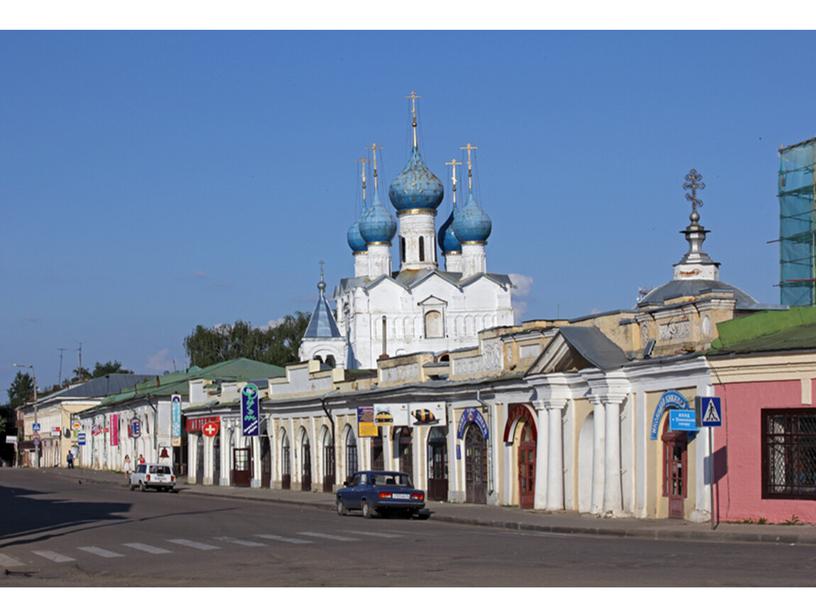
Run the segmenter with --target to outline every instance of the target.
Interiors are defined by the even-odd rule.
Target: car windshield
[[[152,474],[156,474],[167,475],[171,474],[170,467],[166,466],[152,466],[149,472]]]
[[[394,486],[413,487],[410,477],[406,474],[402,473],[388,473],[384,474],[374,474],[370,476],[369,483],[378,486],[385,486],[389,485]]]

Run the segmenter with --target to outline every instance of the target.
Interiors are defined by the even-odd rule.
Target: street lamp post
[[[32,377],[34,392],[34,399],[33,403],[34,409],[34,423],[38,423],[38,410],[37,403],[38,399],[37,392],[37,383],[35,370],[33,364],[20,364],[14,363],[13,367],[29,369],[32,371]],[[40,445],[35,443],[35,455],[36,467],[40,468]]]

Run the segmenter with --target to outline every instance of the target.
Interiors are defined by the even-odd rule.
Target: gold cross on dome
[[[463,164],[455,158],[453,158],[449,161],[445,161],[445,165],[451,166],[452,176],[452,196],[454,207],[456,202],[456,190],[457,184],[456,171],[456,167]]]
[[[467,151],[468,178],[468,188],[470,192],[472,189],[472,161],[471,152],[477,150],[478,147],[468,142],[465,146],[460,147],[461,150]]]
[[[375,143],[372,143],[369,148],[372,152],[372,168],[374,185],[375,195],[376,199],[376,193],[378,189],[378,182],[377,159],[377,151],[382,149],[382,147]]]
[[[361,157],[357,160],[360,164],[361,168],[362,195],[364,205],[366,201],[366,185],[367,181],[366,172],[367,157]]]

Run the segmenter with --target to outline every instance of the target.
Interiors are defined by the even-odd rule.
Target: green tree
[[[233,324],[225,324],[210,328],[200,325],[184,340],[184,346],[191,364],[201,367],[205,367],[219,362],[242,357],[272,364],[280,365],[298,361],[298,348],[309,321],[308,314],[300,312],[285,316],[274,325],[264,328],[257,328],[245,321],[237,321]]]
[[[104,363],[96,362],[93,370],[91,373],[91,378],[101,377],[107,374],[115,374],[119,373],[126,374],[133,374],[133,371],[122,368],[122,364],[118,361],[109,361]]]
[[[12,407],[18,407],[33,399],[34,393],[34,384],[33,379],[29,374],[18,371],[7,391],[10,403]]]
[[[91,373],[86,368],[82,367],[77,367],[73,372],[74,377],[72,378],[71,382],[74,383],[81,381],[84,381],[91,378]]]

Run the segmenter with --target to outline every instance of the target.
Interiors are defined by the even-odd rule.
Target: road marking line
[[[37,551],[32,551],[31,553],[45,558],[51,561],[58,563],[70,562],[75,561],[75,559],[58,553],[53,551],[45,550],[41,550]]]
[[[305,536],[309,536],[331,540],[341,541],[346,542],[357,541],[360,539],[349,537],[345,537],[328,534],[324,533],[316,532],[299,532],[298,534]]]
[[[230,537],[223,536],[221,537],[215,537],[219,540],[230,543],[244,546],[249,547],[265,547],[267,544]]]
[[[312,543],[312,541],[301,539],[278,536],[279,535],[263,534],[257,534],[253,536],[260,538],[294,544],[307,544]]]
[[[22,566],[26,564],[10,556],[4,554],[0,554],[0,566],[10,567],[17,566]]]
[[[168,539],[168,542],[196,549],[203,551],[216,550],[220,549],[220,547],[185,539]]]
[[[123,543],[123,546],[127,547],[148,553],[155,554],[167,554],[172,553],[171,551],[161,548],[141,543]]]
[[[104,558],[111,558],[124,557],[123,554],[118,553],[105,549],[93,546],[89,546],[85,547],[78,547],[78,549]]]
[[[350,530],[343,530],[343,532],[360,535],[392,539],[393,538],[402,538],[403,535],[399,534],[389,533],[384,533],[370,532]]]

